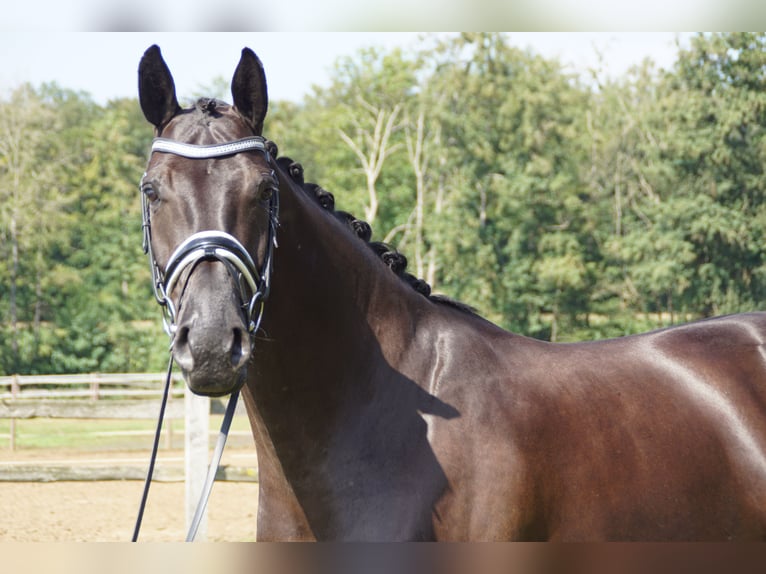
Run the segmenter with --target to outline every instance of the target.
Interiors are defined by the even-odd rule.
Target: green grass
[[[94,451],[127,450],[147,450],[151,448],[156,422],[151,420],[69,419],[34,418],[34,419],[16,419],[16,450],[52,449]],[[161,448],[167,448],[168,424],[171,424],[173,436],[172,447],[182,449],[184,420],[165,421],[162,433]],[[253,448],[253,440],[251,436],[230,436],[228,447],[239,448]],[[9,445],[10,420],[0,418],[0,450]],[[249,421],[246,416],[235,416],[231,427],[233,431],[250,431]],[[220,427],[222,415],[211,415],[210,420],[210,429],[217,432]],[[216,437],[211,437],[212,444]]]

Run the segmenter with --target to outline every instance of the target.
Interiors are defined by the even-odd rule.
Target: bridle
[[[274,191],[269,200],[269,228],[264,258],[260,271],[247,250],[234,236],[219,230],[208,230],[195,233],[183,241],[173,252],[163,270],[156,261],[151,243],[151,206],[144,192],[145,172],[140,181],[143,225],[143,248],[149,259],[154,296],[162,309],[164,329],[171,339],[171,350],[177,327],[177,308],[170,296],[186,269],[192,274],[196,262],[210,260],[222,262],[236,281],[250,337],[251,348],[263,317],[265,302],[269,295],[274,251],[277,246],[279,199],[278,191]],[[154,138],[150,153],[168,153],[191,159],[206,159],[224,157],[247,151],[258,151],[264,154],[269,165],[273,166],[274,145],[258,135],[233,141],[210,145],[189,144],[165,138]],[[236,406],[239,390],[232,393],[224,416],[216,445],[199,501],[185,541],[193,541],[202,519],[220,461]],[[137,541],[157,454],[163,418],[169,392],[173,360],[171,355],[168,366],[166,381],[148,470],[132,540]]]
[[[150,203],[142,190],[143,250],[149,257],[154,295],[163,310],[163,328],[172,339],[176,331],[177,308],[170,295],[185,270],[200,260],[216,260],[224,263],[231,274],[236,278],[251,339],[259,327],[263,316],[264,303],[269,294],[273,261],[273,251],[276,246],[276,232],[278,225],[279,201],[278,193],[273,193],[269,201],[269,228],[264,259],[260,272],[245,247],[233,236],[223,231],[211,230],[195,233],[182,242],[171,255],[164,270],[159,267],[153,252],[151,238]],[[247,151],[259,151],[265,154],[267,161],[272,165],[271,143],[258,135],[229,142],[210,145],[199,145],[184,143],[164,138],[154,138],[150,152],[168,153],[191,159],[208,159],[228,156]],[[143,175],[140,186],[143,191],[146,174]]]

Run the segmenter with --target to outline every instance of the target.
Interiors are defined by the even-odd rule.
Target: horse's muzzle
[[[249,335],[244,328],[236,328],[222,336],[212,330],[194,329],[184,326],[179,326],[173,348],[174,359],[181,369],[190,390],[196,394],[208,396],[219,396],[229,394],[239,389],[244,381],[246,374],[246,366],[250,356]]]
[[[194,297],[184,298],[180,306],[177,328],[173,342],[172,353],[191,391],[198,395],[217,396],[229,394],[239,389],[245,381],[247,364],[251,355],[250,335],[241,308],[241,303],[234,289],[221,289],[232,281],[221,262],[201,262],[189,278],[189,293],[194,293]]]

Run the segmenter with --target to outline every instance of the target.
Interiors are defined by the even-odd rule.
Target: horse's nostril
[[[194,360],[189,343],[189,328],[186,326],[180,326],[177,331],[173,343],[173,354],[176,361],[183,370],[188,371],[192,369],[194,365]]]
[[[241,329],[235,328],[233,332],[230,357],[232,368],[238,369],[247,358],[249,354],[243,346],[243,333]]]
[[[188,341],[188,337],[189,329],[188,327],[179,327],[176,333],[174,340],[174,347],[178,347],[187,345]]]

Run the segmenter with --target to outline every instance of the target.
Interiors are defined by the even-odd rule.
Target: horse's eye
[[[150,183],[144,183],[141,187],[141,192],[145,194],[148,200],[153,202],[157,200],[159,196],[153,185]]]
[[[272,196],[276,193],[276,183],[269,178],[261,181],[259,188],[259,193],[260,199],[266,200],[270,200]]]

